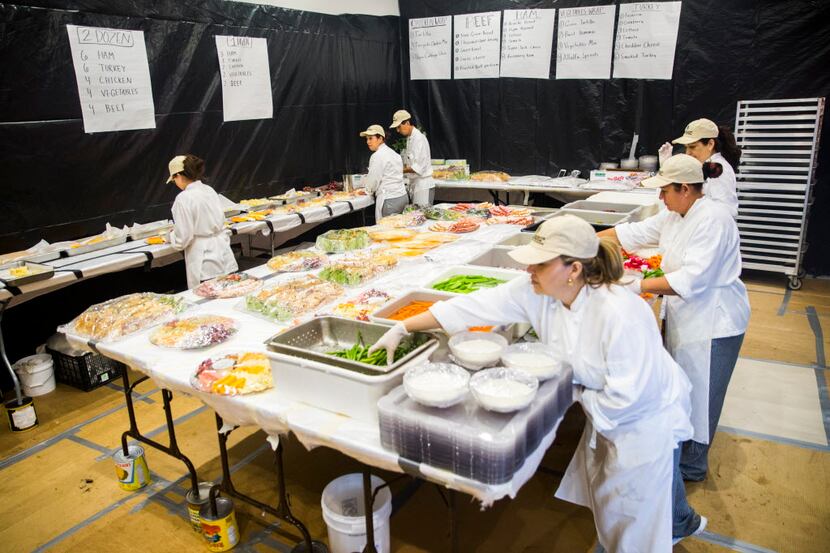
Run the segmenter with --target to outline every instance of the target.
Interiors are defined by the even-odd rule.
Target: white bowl
[[[420,404],[432,407],[449,407],[461,401],[466,397],[470,378],[469,373],[460,367],[447,363],[427,363],[409,369],[404,375],[403,380],[404,389],[409,397]]]
[[[456,362],[469,369],[476,370],[496,364],[499,360],[508,343],[507,339],[502,335],[491,332],[464,331],[453,335],[448,342],[449,348]]]
[[[487,410],[496,412],[505,413],[521,410],[528,406],[534,398],[539,386],[537,378],[521,370],[498,367],[478,372],[470,379],[469,387],[480,406]]]
[[[549,379],[561,373],[563,367],[549,346],[541,343],[517,343],[507,347],[501,356],[501,360],[505,367],[522,370],[542,381]]]

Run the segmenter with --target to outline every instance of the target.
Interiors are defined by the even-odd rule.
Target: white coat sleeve
[[[382,180],[383,172],[383,164],[380,157],[377,153],[373,153],[370,157],[368,172],[366,179],[366,183],[365,187],[367,192],[374,193],[377,191]]]
[[[407,149],[408,158],[403,158],[408,160],[413,171],[421,177],[431,176],[431,155],[426,137],[422,137],[414,143],[416,144],[408,144]]]
[[[189,246],[194,237],[194,215],[192,208],[187,201],[178,197],[172,207],[172,212],[174,223],[174,227],[170,234],[170,246],[177,250],[184,250]]]
[[[528,276],[517,278],[508,283],[489,289],[480,290],[473,293],[433,304],[429,309],[444,330],[451,334],[465,330],[470,326],[499,325],[532,321],[527,311],[541,304],[540,297],[534,293]]]
[[[672,288],[681,298],[687,300],[700,294],[714,284],[720,272],[718,268],[722,260],[729,258],[731,251],[739,247],[736,232],[730,232],[724,221],[710,216],[701,220],[694,235],[700,238],[690,241],[683,253],[680,269],[667,273],[665,277]],[[734,226],[733,220],[727,222]]]
[[[593,426],[600,432],[612,430],[619,425],[632,421],[641,416],[645,406],[640,404],[644,388],[648,385],[642,369],[650,364],[648,353],[653,347],[649,342],[660,340],[655,332],[650,332],[646,325],[655,325],[650,311],[641,313],[632,313],[625,317],[620,314],[612,314],[604,319],[605,324],[598,338],[604,355],[606,378],[601,389],[583,389],[579,400],[591,419]],[[574,379],[579,380],[579,363],[574,363]]]
[[[665,223],[672,213],[667,208],[658,213],[642,221],[629,223],[624,223],[614,227],[618,238],[623,248],[631,252],[647,246],[658,244],[663,227]]]

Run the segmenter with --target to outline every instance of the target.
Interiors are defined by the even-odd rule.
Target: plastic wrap
[[[419,226],[425,222],[426,218],[421,211],[411,211],[411,212],[386,216],[377,221],[377,225],[392,229],[400,229],[408,227],[415,227]]]
[[[338,304],[331,309],[332,314],[336,316],[363,321],[369,321],[372,314],[379,308],[391,299],[390,294],[381,290],[369,289],[350,299],[345,302]]]
[[[397,257],[380,252],[369,255],[357,255],[332,262],[320,271],[318,278],[346,286],[360,286],[364,284],[395,267],[397,263]]]
[[[199,366],[191,379],[191,383],[195,389],[203,392],[229,396],[242,395],[263,391],[273,387],[273,380],[269,358],[264,353],[256,352],[241,352],[205,359]]]
[[[243,272],[239,272],[214,278],[204,282],[197,286],[193,291],[198,296],[211,299],[240,297],[256,290],[262,286],[262,282],[260,279]]]
[[[241,309],[264,317],[270,320],[284,322],[315,310],[339,297],[343,292],[343,288],[337,284],[326,282],[314,276],[308,275],[270,287],[265,288],[254,294],[248,295],[240,305]]]
[[[361,229],[339,229],[328,231],[318,236],[316,240],[316,247],[322,251],[330,253],[339,253],[368,247],[372,243],[371,239],[366,231]]]
[[[324,254],[303,250],[298,251],[293,251],[273,257],[267,262],[267,266],[272,270],[278,272],[302,272],[321,268],[328,263],[328,257]]]
[[[221,343],[230,338],[237,330],[237,325],[233,318],[215,315],[201,315],[185,318],[175,319],[164,324],[153,332],[150,337],[150,342],[161,347],[179,349],[194,349],[206,347]]]
[[[71,322],[59,328],[60,332],[69,333],[81,337],[101,341],[114,341],[127,337],[173,317],[186,309],[188,305],[181,297],[151,293],[134,293],[91,306]]]

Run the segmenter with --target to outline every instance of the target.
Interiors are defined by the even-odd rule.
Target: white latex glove
[[[658,153],[659,161],[660,167],[672,156],[673,148],[672,144],[666,142],[659,148]]]
[[[394,364],[394,354],[402,339],[409,334],[402,322],[398,322],[371,346],[368,352],[370,354],[377,350],[382,348],[386,350],[387,354],[387,365]]]

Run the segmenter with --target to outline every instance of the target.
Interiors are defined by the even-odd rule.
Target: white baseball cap
[[[366,130],[360,133],[360,137],[365,137],[375,135],[379,135],[385,137],[385,131],[381,125],[374,124],[369,126]]]
[[[702,163],[695,158],[686,154],[678,154],[671,157],[661,166],[659,171],[655,176],[645,179],[641,182],[641,186],[645,188],[661,188],[673,183],[700,183],[704,182],[703,168]]]
[[[405,110],[399,110],[394,113],[392,123],[390,127],[393,129],[398,127],[402,123],[407,120],[411,119],[411,116],[409,112]]]
[[[166,183],[171,183],[175,174],[180,173],[184,171],[184,162],[187,157],[183,155],[179,155],[171,159],[168,165],[170,175]]]
[[[595,257],[598,252],[600,241],[591,225],[584,220],[573,215],[566,214],[561,216],[555,216],[543,223],[536,231],[531,242],[508,252],[513,259],[520,263],[529,265],[543,263],[563,255],[576,258],[587,259]]]
[[[689,144],[698,141],[702,139],[717,138],[719,134],[718,126],[712,121],[708,119],[702,118],[693,121],[687,125],[683,135],[672,141],[675,144]]]

